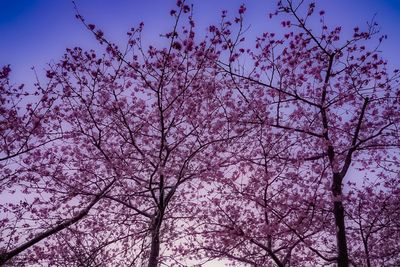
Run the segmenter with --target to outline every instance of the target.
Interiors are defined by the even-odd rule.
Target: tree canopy
[[[31,88],[11,82],[9,65],[0,70],[0,192],[2,196],[0,223],[0,265],[27,266],[188,266],[188,259],[203,263],[213,259],[226,259],[234,266],[397,266],[400,262],[400,230],[399,135],[400,117],[399,70],[389,70],[387,61],[382,58],[378,45],[386,38],[379,33],[376,22],[369,23],[366,29],[354,28],[351,36],[345,37],[340,26],[331,28],[325,21],[325,12],[317,10],[315,3],[287,0],[277,2],[277,10],[269,15],[271,20],[280,20],[284,33],[265,32],[254,41],[247,39],[246,8],[243,4],[234,15],[222,12],[219,23],[209,26],[205,33],[197,29],[193,17],[193,7],[184,1],[177,1],[176,9],[170,11],[172,22],[171,30],[161,36],[165,44],[142,45],[143,23],[131,29],[125,47],[114,44],[100,28],[90,23],[77,10],[77,17],[105,50],[101,51],[68,48],[61,59],[47,68],[46,75]]]

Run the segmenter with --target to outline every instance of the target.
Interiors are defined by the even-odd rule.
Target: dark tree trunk
[[[151,231],[152,236],[151,237],[151,245],[149,258],[148,267],[157,267],[158,265],[158,260],[160,248],[160,234],[159,232],[161,223],[161,219],[159,215],[156,215],[152,222]]]
[[[348,250],[347,246],[346,233],[345,222],[344,207],[342,201],[342,178],[339,173],[335,173],[333,179],[332,193],[335,199],[334,202],[334,212],[336,231],[337,242],[338,256],[337,262],[339,267],[348,267],[349,265]]]
[[[366,261],[367,259],[367,267],[371,267],[371,262],[369,252],[367,245],[365,249],[367,258]]]

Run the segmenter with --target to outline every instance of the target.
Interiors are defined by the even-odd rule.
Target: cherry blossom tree
[[[230,21],[224,13],[222,24],[209,28],[219,40],[221,48],[226,52],[219,60],[220,67],[229,74],[243,102],[247,103],[256,120],[249,122],[258,125],[275,129],[270,133],[283,132],[289,135],[287,145],[294,148],[275,155],[275,162],[279,159],[291,159],[296,166],[308,167],[305,175],[292,175],[289,181],[305,189],[302,196],[291,193],[291,197],[286,199],[300,204],[309,201],[314,189],[321,195],[331,195],[331,199],[319,208],[319,215],[323,209],[332,213],[330,228],[325,231],[325,242],[317,244],[320,249],[308,248],[313,253],[327,263],[336,263],[340,266],[346,266],[357,261],[365,263],[360,256],[349,250],[349,235],[353,243],[356,235],[366,245],[365,224],[358,222],[359,229],[356,234],[346,223],[346,204],[352,211],[354,203],[348,200],[349,194],[347,184],[360,183],[354,170],[358,167],[368,170],[368,166],[378,167],[390,154],[398,152],[399,144],[398,124],[399,120],[398,69],[391,74],[387,67],[387,62],[381,58],[377,45],[371,42],[378,33],[375,22],[370,22],[366,31],[361,31],[358,27],[354,28],[353,36],[346,40],[342,40],[341,27],[329,28],[325,21],[324,10],[315,16],[315,3],[304,6],[303,1],[278,1],[278,10],[269,16],[283,18],[282,27],[288,30],[281,37],[274,33],[266,32],[257,39],[255,48],[247,49],[242,43],[244,34],[242,16],[246,7],[239,8],[240,17]],[[358,218],[372,216],[373,211],[365,211],[367,207],[373,209],[373,194],[367,185],[361,195],[371,204],[361,203],[363,215],[358,214]],[[279,266],[285,266],[285,257],[278,258],[276,253],[270,249],[264,252]],[[245,214],[241,214],[243,223],[252,222],[256,206]],[[311,29],[309,22],[319,18],[321,29]],[[269,178],[258,175],[258,185],[268,184]],[[321,176],[321,187],[312,187],[312,181]],[[292,191],[291,186],[283,185],[274,190]],[[223,214],[225,222],[234,221],[224,209]],[[390,174],[381,171],[380,176],[388,180],[392,179]],[[260,229],[261,224],[245,225],[249,229]],[[278,141],[274,135],[269,134],[269,142],[274,144]],[[257,235],[251,234],[244,239],[251,243]],[[251,57],[253,62],[244,64],[242,59]],[[387,227],[388,232],[395,232],[399,230],[395,227]],[[250,249],[241,259],[254,255]],[[240,243],[236,232],[230,238]],[[379,219],[386,220],[387,213],[382,212]],[[330,242],[328,236],[336,236],[336,242]],[[393,191],[385,187],[381,189],[388,194]],[[247,193],[235,190],[234,195],[241,195]],[[298,229],[292,228],[291,234],[297,233]],[[386,37],[379,37],[378,44]],[[398,188],[398,176],[394,181]],[[279,212],[284,213],[287,208],[283,208]],[[267,247],[268,240],[261,245]],[[277,168],[271,161],[271,168]],[[260,211],[264,205],[258,204]],[[366,250],[364,256],[368,256]]]
[[[278,2],[278,10],[270,15],[281,18],[285,34],[266,32],[256,39],[254,47],[247,48],[244,5],[231,21],[224,10],[219,24],[210,26],[204,36],[197,35],[191,7],[184,1],[177,1],[177,9],[169,11],[173,21],[172,30],[162,35],[158,44],[145,46],[142,38],[143,24],[129,30],[125,47],[114,45],[96,25],[87,22],[77,9],[77,17],[104,49],[100,51],[69,48],[61,60],[48,66],[44,83],[37,81],[33,91],[12,84],[9,79],[9,66],[0,70],[1,150],[0,154],[1,174],[0,193],[5,196],[1,202],[0,264],[66,266],[155,266],[166,265],[187,266],[186,259],[227,259],[236,266],[365,265],[397,266],[400,260],[398,210],[400,188],[398,162],[399,140],[399,71],[390,72],[379,50],[380,39],[375,23],[371,21],[365,31],[355,28],[351,36],[345,40],[340,27],[329,28],[323,11],[315,13],[315,5],[288,0]],[[320,28],[311,28],[312,21],[320,21]]]
[[[349,197],[349,202],[353,204],[348,206],[348,211],[349,245],[351,253],[355,255],[354,260],[355,265],[360,266],[397,266],[400,262],[400,249],[397,241],[399,238],[399,211],[397,207],[399,206],[399,200],[398,193],[399,189],[398,176],[389,178],[386,173],[384,179],[371,179],[373,182],[367,180],[371,180],[365,177],[366,182],[364,182],[365,185],[360,188],[354,186]]]
[[[2,221],[4,247],[2,254],[2,262],[23,263],[42,263],[56,266],[139,265],[157,266],[165,260],[160,253],[161,245],[172,243],[174,224],[184,219],[180,211],[195,190],[211,176],[220,175],[217,168],[228,160],[224,155],[225,148],[238,134],[233,131],[237,114],[233,95],[216,69],[212,59],[218,57],[211,43],[195,41],[194,23],[188,5],[178,1],[178,9],[170,12],[175,24],[170,32],[165,34],[166,45],[159,48],[153,46],[143,47],[141,37],[142,25],[128,32],[127,48],[121,49],[106,39],[103,33],[91,24],[87,24],[80,14],[76,15],[106,49],[105,54],[98,56],[95,51],[84,51],[79,48],[68,49],[64,57],[59,63],[51,65],[47,71],[48,87],[45,103],[51,106],[52,115],[49,123],[58,123],[62,137],[55,142],[41,146],[20,158],[13,174],[13,185],[22,201],[18,203],[11,199],[4,205],[10,215]]]
[[[30,245],[29,244],[40,238],[40,235],[18,247],[9,250],[11,244],[20,240],[18,235],[15,235],[15,230],[22,225],[13,220],[18,217],[22,217],[24,212],[16,206],[27,207],[27,202],[21,199],[19,205],[16,205],[12,195],[17,191],[19,182],[17,176],[26,171],[21,165],[23,158],[29,154],[37,153],[38,150],[58,140],[61,136],[59,125],[57,121],[51,121],[53,115],[52,110],[52,106],[55,99],[48,97],[47,93],[49,89],[48,84],[43,85],[37,80],[32,91],[25,88],[24,84],[17,85],[12,83],[10,79],[11,68],[5,65],[0,72],[0,131],[1,139],[0,144],[1,148],[0,153],[0,193],[2,193],[2,200],[0,203],[2,214],[0,218],[0,226],[2,230],[1,242],[6,245],[0,249],[0,265]],[[7,200],[13,201],[8,205],[4,202]],[[12,213],[14,218],[10,219]]]

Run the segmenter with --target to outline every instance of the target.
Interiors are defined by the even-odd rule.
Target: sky
[[[0,65],[11,64],[12,70],[12,80],[17,83],[31,83],[34,77],[31,67],[41,70],[50,62],[54,62],[61,58],[66,48],[78,46],[88,49],[98,46],[95,39],[75,17],[74,6],[70,0],[0,0]],[[88,22],[98,25],[112,41],[121,42],[125,37],[126,31],[142,21],[145,23],[144,38],[147,43],[158,42],[160,33],[166,32],[171,26],[173,22],[169,14],[170,9],[175,8],[175,0],[76,0],[79,11]],[[400,0],[317,0],[317,8],[326,10],[326,19],[331,26],[341,25],[345,31],[349,32],[356,26],[365,27],[366,23],[374,17],[379,24],[382,33],[387,34],[388,38],[381,47],[384,55],[389,61],[389,66],[394,69],[400,67],[400,57],[399,53],[400,41]],[[280,30],[267,19],[269,13],[273,11],[277,0],[254,0],[250,1],[240,0],[193,0],[188,2],[194,4],[194,17],[197,23],[198,32],[203,32],[207,25],[218,22],[220,12],[224,9],[234,13],[243,2],[247,8],[245,23],[250,26],[249,36],[254,38],[259,33],[264,31],[275,32]],[[206,267],[214,267],[225,266],[223,262],[213,262]]]
[[[94,38],[75,17],[75,12],[71,0],[0,0],[0,65],[11,64],[13,81],[17,83],[31,81],[34,75],[30,68],[34,66],[39,70],[45,68],[47,63],[60,59],[67,47],[79,46],[87,49],[97,45]],[[175,0],[76,0],[77,5],[80,12],[88,22],[98,25],[110,39],[117,42],[123,40],[128,29],[142,21],[146,24],[144,37],[148,43],[159,41],[159,34],[167,31],[172,24],[172,20],[168,14],[170,9],[175,8]],[[330,25],[342,25],[344,30],[350,31],[357,25],[363,27],[374,15],[381,28],[381,32],[390,36],[381,47],[392,68],[400,67],[400,57],[397,52],[400,42],[400,0],[318,0],[316,6],[326,11],[327,20]],[[251,1],[239,0],[209,0],[193,1],[188,2],[194,4],[194,16],[197,22],[198,31],[202,32],[208,24],[217,22],[221,10],[226,9],[234,13],[242,3],[246,3],[247,11],[245,23],[250,25],[250,36],[255,37],[257,33],[265,31],[279,31],[276,26],[270,23],[267,18],[268,14],[273,11],[276,4],[276,0],[255,0]]]

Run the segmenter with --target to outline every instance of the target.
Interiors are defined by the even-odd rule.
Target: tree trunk
[[[348,252],[346,236],[345,220],[344,209],[342,201],[342,178],[339,173],[335,173],[333,178],[333,182],[332,191],[334,198],[334,212],[336,231],[337,242],[338,256],[337,262],[339,267],[348,267],[349,265]]]
[[[156,215],[153,220],[151,228],[151,235],[152,233],[151,242],[151,246],[149,258],[148,267],[157,267],[158,265],[158,260],[160,248],[160,234],[159,232],[161,223],[161,219],[159,215]]]

